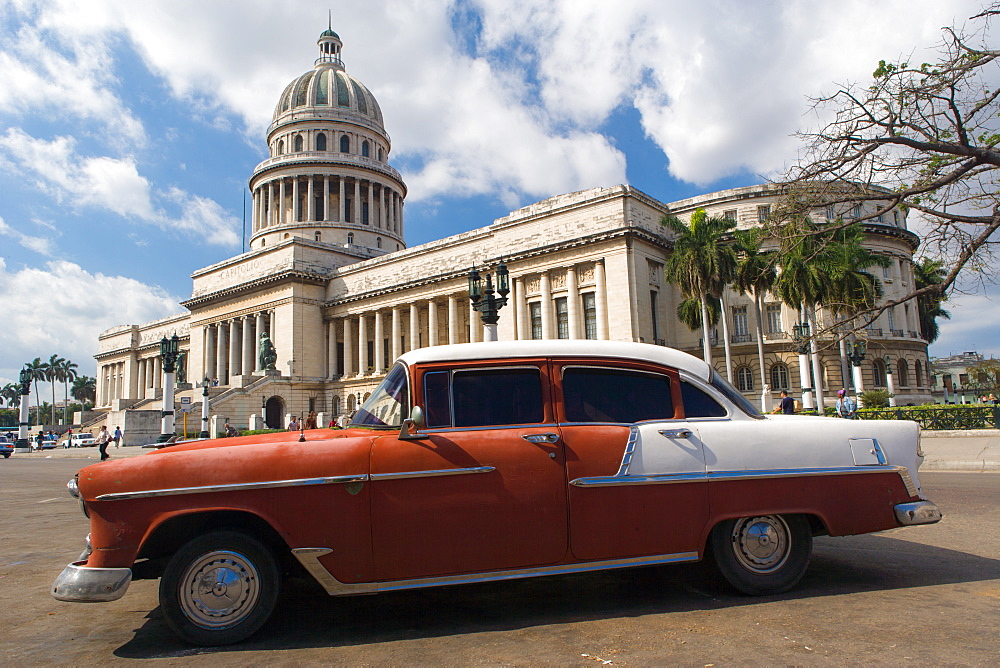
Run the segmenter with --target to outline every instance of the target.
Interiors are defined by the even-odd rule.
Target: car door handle
[[[557,434],[551,433],[542,433],[538,434],[530,434],[522,435],[522,438],[532,443],[554,443],[558,441],[559,437]]]
[[[665,437],[670,438],[690,438],[692,435],[692,431],[685,428],[678,429],[667,429],[659,430],[659,433]]]

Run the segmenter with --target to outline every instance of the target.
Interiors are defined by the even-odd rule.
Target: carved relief
[[[556,289],[565,288],[566,284],[566,276],[565,272],[556,273],[554,272],[550,272],[550,284],[552,289]]]
[[[527,294],[536,294],[540,293],[540,277],[536,275],[528,278],[526,278],[524,282]]]
[[[663,275],[664,265],[660,263],[649,260],[647,260],[649,275],[649,284],[659,286]]]
[[[579,266],[577,270],[578,276],[578,281],[581,285],[593,283],[595,280],[595,263],[586,263]]]

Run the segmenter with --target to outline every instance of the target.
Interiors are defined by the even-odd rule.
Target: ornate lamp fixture
[[[493,277],[489,272],[485,272],[485,282],[476,267],[469,272],[469,295],[474,310],[481,313],[481,318],[484,325],[484,341],[498,341],[497,326],[499,319],[499,310],[508,303],[507,296],[510,292],[509,285],[509,273],[505,264],[501,260],[496,269],[496,290],[493,284]]]
[[[208,430],[209,420],[209,388],[211,384],[210,380],[206,376],[201,383],[203,400],[202,398],[202,428],[199,434],[199,438],[205,439],[210,437]]]
[[[179,353],[179,339],[175,332],[170,339],[163,337],[160,343],[160,354],[162,361],[162,367],[164,375],[164,382],[161,413],[161,433],[157,442],[165,442],[175,436],[174,419],[174,374],[176,370],[176,364]]]

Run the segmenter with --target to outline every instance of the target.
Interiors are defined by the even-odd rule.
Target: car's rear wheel
[[[727,520],[717,525],[712,532],[711,541],[715,563],[723,577],[734,587],[743,593],[753,595],[776,594],[787,590],[797,584],[807,569],[812,549],[812,533],[808,522],[802,515],[764,515]]]
[[[193,644],[208,646],[226,645],[242,641],[260,629],[273,612],[280,588],[280,579],[275,557],[269,548],[245,534],[233,531],[218,531],[195,538],[179,549],[168,562],[161,578],[159,593],[160,603],[169,626],[183,639]]]

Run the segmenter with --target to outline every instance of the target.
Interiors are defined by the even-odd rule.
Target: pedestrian
[[[309,411],[308,415],[305,422],[305,429],[317,429],[317,419],[315,411]]]
[[[290,431],[300,431],[300,426],[297,416],[292,416],[287,429]]]
[[[41,430],[36,436],[34,450],[39,451],[42,449],[42,445],[44,438],[44,434]]]
[[[856,419],[857,402],[848,395],[845,389],[838,390],[838,399],[836,405],[836,412],[838,416],[848,419]]]
[[[121,431],[119,426],[116,426],[113,436],[113,440],[115,444],[115,448],[121,447],[119,446],[123,444],[122,442],[123,440],[123,435]]]
[[[100,460],[105,461],[110,457],[107,453],[107,447],[111,440],[111,437],[107,429],[106,425],[102,426],[97,438],[100,454]]]
[[[791,414],[795,414],[795,402],[788,394],[786,390],[782,390],[780,394],[781,396],[778,406],[774,409],[773,413]]]

